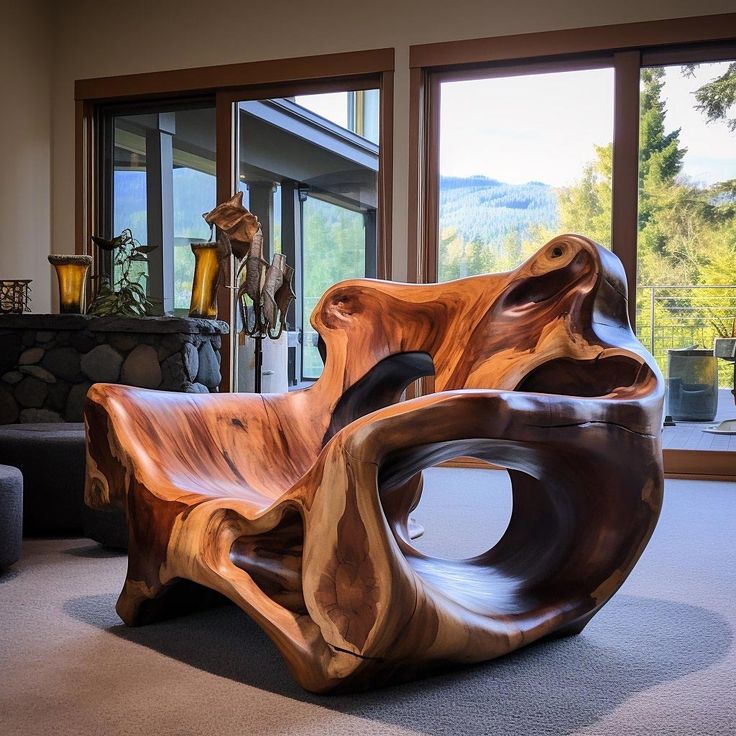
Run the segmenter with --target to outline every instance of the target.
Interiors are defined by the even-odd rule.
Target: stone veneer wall
[[[205,393],[216,390],[221,380],[220,365],[221,336],[229,331],[226,324],[215,320],[169,317],[125,318],[78,315],[0,315],[0,424],[43,422],[82,422],[83,403],[88,389],[94,382],[109,382],[172,391]]]

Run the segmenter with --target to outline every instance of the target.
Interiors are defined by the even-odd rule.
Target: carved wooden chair
[[[94,384],[87,401],[88,454],[86,500],[92,507],[118,506],[127,512],[130,538],[128,572],[116,609],[127,624],[138,625],[211,604],[214,590],[235,602],[261,626],[283,654],[295,678],[306,689],[319,692],[365,688],[424,674],[437,668],[495,658],[541,638],[578,633],[625,580],[651,536],[661,507],[663,476],[660,437],[663,391],[660,373],[629,327],[624,272],[616,256],[581,236],[556,237],[515,271],[426,286],[356,279],[335,285],[322,297],[312,316],[325,364],[323,375],[311,388],[282,395],[166,393],[116,385]],[[481,458],[509,469],[513,490],[513,512],[507,531],[492,549],[470,560],[451,561],[429,557],[414,549],[406,523],[421,494],[421,470],[459,455]],[[434,374],[435,393],[398,404],[402,391],[418,377]]]

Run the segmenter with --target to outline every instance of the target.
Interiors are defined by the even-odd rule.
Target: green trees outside
[[[736,318],[736,291],[711,288],[663,288],[691,286],[710,287],[736,285],[736,180],[709,185],[694,182],[683,174],[683,161],[687,151],[681,144],[681,129],[667,130],[663,95],[664,68],[650,68],[642,71],[640,127],[638,267],[637,280],[637,331],[644,344],[651,348],[662,368],[666,370],[667,349],[695,345],[710,348],[719,328]],[[562,229],[590,234],[604,244],[610,244],[610,237],[602,237],[601,224],[610,222],[611,145],[597,148],[590,181],[585,178],[560,194]],[[727,367],[724,363],[722,385],[728,385]],[[703,100],[702,87],[694,97]]]
[[[665,74],[663,67],[642,70],[640,105],[639,218],[637,283],[644,287],[658,287],[654,292],[642,287],[637,294],[637,332],[665,370],[667,349],[694,345],[712,347],[713,338],[736,318],[736,290],[708,288],[669,289],[665,286],[736,286],[736,179],[707,185],[689,179],[682,171],[685,154],[680,129],[669,130],[666,125]],[[610,248],[611,242],[612,175],[613,143],[595,147],[593,160],[586,164],[579,180],[569,187],[555,189],[558,210],[556,222],[539,220],[537,224],[510,232],[494,242],[475,239],[466,242],[457,228],[443,228],[440,240],[440,279],[513,268],[558,232],[579,232]],[[699,88],[694,95],[698,108],[709,121],[723,120],[736,135],[736,118],[728,117],[736,99],[736,62],[723,74]],[[722,385],[728,385],[727,367],[724,362]],[[656,331],[652,337],[652,317]]]
[[[312,338],[315,334],[309,325],[309,316],[323,294],[332,285],[342,280],[365,276],[365,223],[361,213],[309,196],[305,202],[303,208],[303,300],[304,328],[303,373],[306,378],[320,376],[323,365],[317,349],[312,343]]]

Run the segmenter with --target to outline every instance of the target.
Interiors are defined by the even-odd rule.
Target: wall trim
[[[131,99],[149,96],[164,96],[198,94],[245,86],[274,84],[346,77],[356,77],[394,70],[394,48],[381,49],[249,62],[222,65],[75,80],[75,99],[90,101],[109,101],[121,98]]]
[[[730,13],[580,28],[415,45],[410,47],[410,68],[444,68],[470,64],[484,64],[496,61],[508,61],[549,56],[558,56],[623,50],[645,46],[649,47],[704,42],[734,40],[736,25],[736,13]]]

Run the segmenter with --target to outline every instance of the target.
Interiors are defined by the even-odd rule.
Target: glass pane
[[[189,310],[194,269],[194,256],[190,245],[195,242],[206,242],[209,238],[209,230],[201,215],[214,207],[216,200],[216,181],[214,173],[209,173],[186,166],[174,168],[173,177],[174,215],[174,309]]]
[[[130,229],[136,239],[144,243],[147,230],[147,184],[146,137],[128,124],[126,118],[117,118],[114,130],[113,203],[113,235],[119,234],[126,228]],[[147,263],[132,263],[129,275],[130,280],[145,285],[148,278]],[[117,284],[121,276],[121,269],[113,262],[112,283]]]
[[[139,280],[145,281],[149,298],[158,305],[158,311],[189,311],[194,260],[190,244],[209,239],[209,228],[200,215],[216,206],[215,158],[215,110],[206,108],[114,116],[113,122],[112,231],[107,235],[116,235],[128,227],[140,243],[159,246],[149,257],[150,264],[135,264]],[[113,280],[117,280],[120,274],[113,272]]]
[[[365,276],[366,227],[363,215],[359,212],[309,196],[304,204],[303,215],[304,234],[303,239],[303,300],[305,316],[310,314],[325,291],[338,281]],[[305,318],[303,338],[303,366],[302,373],[304,378],[317,378],[322,372],[322,363],[317,347],[317,334]],[[329,243],[329,248],[324,246]]]
[[[733,389],[733,344],[724,339],[732,334],[736,312],[736,129],[727,106],[719,111],[718,98],[724,85],[733,84],[736,68],[734,63],[707,63],[695,65],[646,68],[641,73],[637,330],[639,337],[656,358],[666,378],[668,390],[667,412],[673,416],[677,426],[665,428],[664,447],[699,450],[736,449],[736,436],[702,431],[736,416]]]
[[[438,280],[443,280],[514,268],[550,238],[562,232],[580,232],[610,248],[611,216],[611,174],[613,127],[613,69],[601,69],[447,82],[441,84]]]
[[[337,92],[335,93],[330,93],[307,95],[301,95],[294,98],[296,103],[302,107],[315,113],[326,119],[331,121],[348,130],[348,102],[349,92]]]
[[[334,283],[348,277],[375,276],[378,149],[378,90],[366,90],[239,102],[238,176],[248,208],[261,220],[264,236],[265,260],[270,261],[275,252],[282,252],[296,271],[293,287],[298,297],[287,318],[287,331],[279,341],[263,340],[263,391],[281,391],[319,377],[322,367],[309,317],[320,296]],[[238,391],[255,390],[255,342],[242,332],[238,339]]]
[[[295,96],[294,101],[300,106],[315,113],[324,118],[377,144],[379,133],[379,117],[380,91],[376,89],[365,90]]]
[[[146,177],[146,143],[144,135],[135,133],[126,128],[124,118],[118,118],[114,129],[113,234],[118,234],[125,228],[130,228],[135,236],[142,236],[147,230]]]

